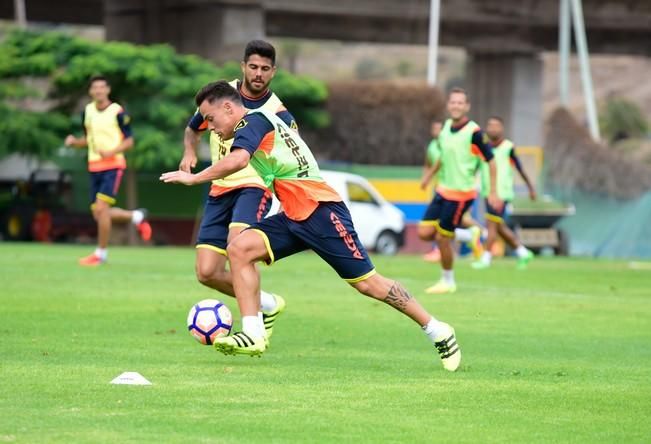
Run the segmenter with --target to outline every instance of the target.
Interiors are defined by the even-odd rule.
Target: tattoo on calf
[[[395,281],[384,300],[384,302],[401,311],[404,311],[408,303],[412,298],[412,297],[409,293],[399,282]]]

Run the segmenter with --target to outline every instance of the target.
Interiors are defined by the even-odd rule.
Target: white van
[[[355,228],[359,238],[364,247],[382,254],[391,255],[396,254],[404,242],[405,218],[404,213],[394,205],[385,200],[382,196],[364,177],[354,174],[322,170],[321,174],[324,180],[339,193],[350,211]],[[279,204],[275,196],[269,215],[275,214],[279,208]]]

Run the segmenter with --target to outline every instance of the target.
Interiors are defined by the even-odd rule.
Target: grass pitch
[[[116,443],[425,442],[649,442],[651,424],[651,271],[622,262],[569,259],[537,259],[527,272],[515,272],[513,260],[498,261],[490,270],[474,271],[463,261],[457,262],[458,293],[447,296],[427,296],[421,291],[438,277],[438,268],[415,257],[374,257],[379,272],[399,279],[436,316],[455,326],[463,352],[462,370],[454,374],[443,371],[433,348],[415,324],[381,303],[359,296],[313,254],[301,254],[263,269],[263,288],[283,294],[289,306],[276,325],[272,345],[262,358],[226,357],[194,341],[186,331],[185,318],[192,303],[217,294],[196,284],[193,273],[194,251],[190,248],[112,248],[109,266],[87,270],[76,265],[77,258],[89,252],[87,247],[0,243],[0,442]],[[110,386],[109,381],[124,371],[137,371],[153,382],[153,386]],[[219,297],[239,316],[234,299]]]

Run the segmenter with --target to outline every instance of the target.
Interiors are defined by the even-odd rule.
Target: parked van
[[[364,247],[381,254],[392,255],[397,253],[400,247],[404,244],[405,216],[396,206],[386,201],[378,191],[362,176],[348,173],[321,170],[321,175],[328,184],[338,192],[349,209],[359,238]],[[269,214],[275,214],[279,208],[279,203],[275,197]]]

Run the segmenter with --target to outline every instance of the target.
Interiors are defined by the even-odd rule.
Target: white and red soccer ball
[[[187,320],[188,329],[191,335],[200,343],[206,345],[212,345],[215,339],[219,337],[226,336],[230,333],[233,323],[232,313],[221,301],[213,299],[206,299],[197,303],[190,309]]]

